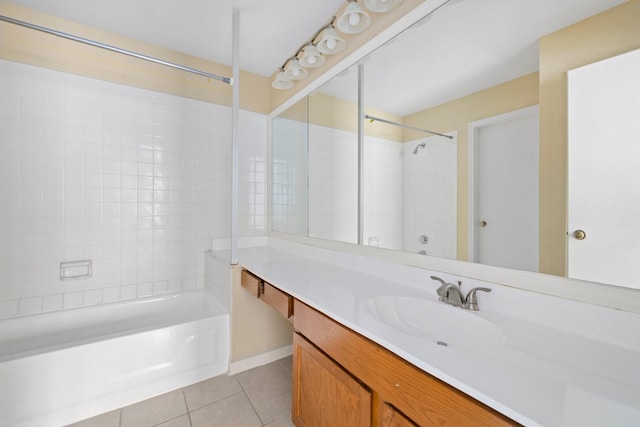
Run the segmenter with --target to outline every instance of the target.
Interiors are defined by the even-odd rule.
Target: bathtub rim
[[[41,318],[45,321],[47,317],[58,316],[70,317],[79,314],[85,315],[89,312],[97,310],[107,311],[119,307],[126,307],[131,309],[142,304],[160,300],[164,302],[177,298],[201,295],[205,296],[205,303],[210,310],[206,312],[199,311],[196,315],[191,311],[181,319],[171,317],[149,324],[128,328],[123,328],[107,333],[100,333],[83,338],[74,339],[41,346],[37,346],[24,350],[0,352],[0,363],[22,358],[33,357],[44,353],[63,350],[71,347],[90,344],[94,342],[116,339],[123,336],[138,334],[157,329],[230,314],[209,289],[197,289],[157,295],[148,296],[92,305],[17,316],[0,319],[0,331],[6,327],[12,327],[3,324],[18,322],[36,322]],[[0,340],[0,348],[5,347],[19,340]],[[39,337],[34,335],[31,339],[36,339]]]

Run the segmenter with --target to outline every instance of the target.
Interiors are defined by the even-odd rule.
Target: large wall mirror
[[[407,29],[276,117],[273,124],[272,229],[291,233],[406,252],[563,276],[571,271],[570,247],[581,235],[573,233],[587,224],[568,224],[568,118],[567,87],[571,70],[640,48],[637,3],[620,0],[479,0],[451,1]],[[284,205],[276,200],[281,185],[276,171],[288,162],[298,188],[295,193],[307,198],[291,198]],[[639,282],[570,273],[571,277],[637,288]],[[363,173],[358,187],[358,120],[364,120]],[[358,114],[358,83],[363,87],[363,117]],[[298,133],[298,148],[280,135]],[[358,200],[362,200],[361,236],[358,240]],[[626,231],[636,242],[640,237],[639,226]],[[278,216],[277,208],[289,212],[289,216]],[[597,236],[588,229],[586,241]]]

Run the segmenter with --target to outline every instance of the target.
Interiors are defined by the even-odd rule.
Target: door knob
[[[578,240],[584,240],[587,236],[586,232],[582,230],[577,230],[573,232],[573,237]]]
[[[487,226],[487,222],[485,221],[481,221],[479,225],[483,228]]]

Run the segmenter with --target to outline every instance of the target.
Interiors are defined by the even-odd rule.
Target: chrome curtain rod
[[[189,67],[177,64],[127,50],[81,37],[33,24],[2,15],[0,15],[0,21],[3,21],[24,27],[50,34],[59,37],[71,40],[89,45],[111,51],[130,56],[158,64],[170,67],[195,74],[223,82],[223,83],[232,84],[232,78],[220,76]]]
[[[389,124],[397,126],[404,128],[422,132],[440,136],[448,138],[453,140],[453,136],[447,135],[440,133],[404,124],[400,123],[369,115],[364,115],[365,119],[369,119],[371,121],[378,121]]]

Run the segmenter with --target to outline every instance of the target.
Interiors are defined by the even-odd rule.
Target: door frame
[[[479,130],[484,127],[504,123],[511,121],[536,115],[539,115],[539,105],[534,105],[505,113],[471,122],[468,125],[468,152],[469,156],[468,165],[469,169],[468,180],[468,243],[468,261],[478,263],[479,251],[479,218],[478,175],[479,171],[478,162],[479,155],[478,154]]]

